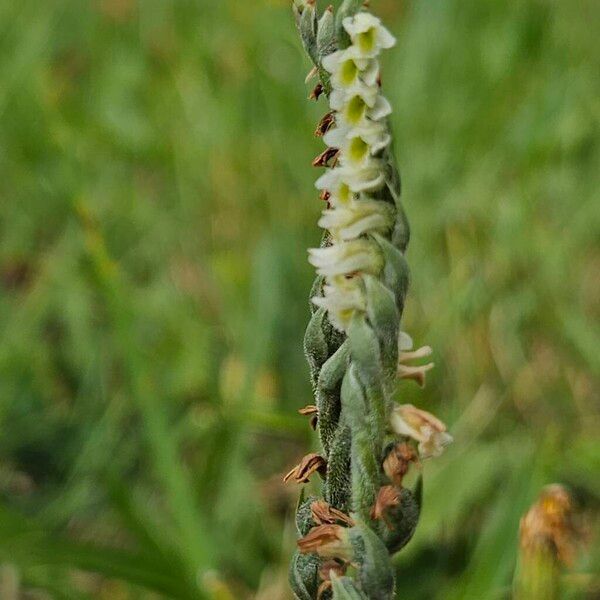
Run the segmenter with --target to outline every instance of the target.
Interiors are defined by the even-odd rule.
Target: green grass
[[[295,540],[290,521],[297,490],[282,487],[280,474],[316,441],[295,411],[312,398],[301,346],[312,274],[305,248],[318,243],[318,201],[310,160],[323,146],[310,135],[326,105],[309,103],[303,80],[307,68],[286,0],[47,0],[0,0],[0,566],[0,597],[16,574],[24,590],[45,589],[52,598],[239,598],[286,599],[286,564]],[[600,47],[597,34],[600,6],[592,0],[406,0],[372,0],[372,9],[386,19],[399,44],[384,57],[383,86],[395,109],[392,124],[413,237],[409,253],[413,282],[404,325],[418,343],[434,346],[436,367],[424,392],[404,383],[401,398],[433,410],[448,422],[457,440],[445,457],[425,465],[425,510],[415,539],[398,558],[399,598],[490,599],[508,597],[516,558],[519,519],[544,484],[556,481],[569,485],[594,522],[600,502],[598,431],[600,215]],[[592,544],[572,569],[572,598],[597,593],[600,583],[592,568],[599,555]]]

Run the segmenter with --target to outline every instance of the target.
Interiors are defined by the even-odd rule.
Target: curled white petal
[[[364,85],[371,86],[376,84],[379,77],[379,63],[373,58],[366,58],[360,55],[355,47],[351,46],[345,50],[337,51],[325,57],[322,62],[323,68],[331,74],[331,79],[332,87],[336,89],[350,89],[357,86]]]
[[[366,309],[366,301],[363,289],[359,278],[351,278],[337,277],[332,279],[331,283],[324,286],[322,297],[314,297],[312,300],[314,304],[327,310],[330,320],[335,327],[342,331],[346,330],[353,316],[357,311],[364,312]]]
[[[384,202],[366,199],[353,200],[346,205],[323,211],[319,226],[330,231],[334,237],[343,240],[350,240],[371,232],[383,233],[390,229],[393,222],[393,208],[388,204]]]
[[[379,274],[383,266],[383,259],[379,248],[371,241],[364,239],[358,239],[334,244],[328,247],[309,250],[309,261],[317,270],[318,274],[328,277],[332,277],[340,275],[347,275],[359,272],[363,272],[375,275]]]

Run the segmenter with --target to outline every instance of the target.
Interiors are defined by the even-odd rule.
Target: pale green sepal
[[[377,234],[373,234],[373,238],[377,241],[384,255],[385,263],[383,275],[385,283],[394,293],[398,309],[401,315],[409,285],[409,268],[404,254],[383,237]]]
[[[382,364],[386,375],[391,377],[395,372],[397,367],[398,351],[398,342],[400,315],[392,293],[381,281],[370,275],[364,275],[363,280],[365,284],[367,303],[367,315],[381,343]]]
[[[348,364],[349,350],[348,343],[344,342],[332,356],[323,364],[318,377],[316,389],[316,403],[318,411],[318,418],[317,425],[321,442],[326,453],[330,452],[329,447],[337,426],[341,409],[340,396],[340,386]]]
[[[333,600],[369,600],[356,586],[356,585],[352,579],[348,577],[339,577],[334,574],[332,577],[332,582]]]
[[[351,495],[350,460],[351,452],[351,434],[350,429],[347,425],[340,423],[331,441],[328,457],[327,476],[326,483],[324,487],[324,496],[326,501],[330,504],[345,512],[349,512],[350,507]]]
[[[290,565],[289,578],[290,585],[297,600],[314,600],[317,595],[318,587],[320,583],[318,573],[321,561],[315,554],[301,554],[297,551],[293,557]]]
[[[317,15],[316,8],[314,4],[305,5],[300,18],[300,24],[299,26],[301,38],[305,49],[313,62],[313,63],[318,64],[317,40],[316,41],[317,27]]]
[[[388,551],[383,542],[371,528],[364,521],[359,521],[350,531],[350,539],[359,563],[359,580],[363,591],[369,600],[392,600],[394,596],[395,581],[393,568]]]
[[[363,386],[368,405],[367,410],[368,418],[371,424],[371,439],[375,455],[378,461],[381,454],[387,422],[386,402],[383,389],[384,378],[381,360],[379,342],[375,333],[366,321],[363,315],[355,314],[348,329],[348,337],[352,359],[359,379]]]
[[[326,9],[318,23],[317,38],[317,43],[318,53],[320,61],[329,54],[334,51],[336,43],[335,34],[335,20],[333,10],[328,8]]]
[[[324,333],[324,323],[326,319],[326,313],[325,309],[321,308],[312,315],[304,335],[304,350],[307,361],[309,365],[313,387],[316,386],[320,370],[325,361],[328,359],[329,351],[327,340]]]

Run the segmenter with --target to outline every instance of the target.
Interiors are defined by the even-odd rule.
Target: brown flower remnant
[[[284,484],[293,479],[297,483],[308,483],[310,477],[313,473],[318,472],[322,475],[324,475],[326,471],[327,463],[323,457],[315,453],[311,453],[302,458],[299,464],[289,471],[284,478]]]
[[[390,508],[398,506],[400,502],[400,493],[402,492],[393,486],[389,485],[380,488],[377,498],[371,512],[371,518],[375,520],[381,519],[385,522],[389,529],[393,529],[393,527],[386,517],[386,513]]]
[[[328,503],[321,500],[317,500],[311,504],[311,511],[314,522],[318,525],[331,524],[336,524],[340,522],[351,527],[355,524],[352,518],[341,511],[333,507]]]
[[[313,90],[309,96],[308,100],[318,100],[319,98],[322,94],[324,90],[322,83],[318,83]]]
[[[337,148],[329,147],[316,157],[312,162],[312,166],[317,167],[331,167],[335,166],[336,161],[340,151]]]
[[[315,137],[320,137],[324,136],[327,132],[335,123],[334,112],[332,111],[324,115],[324,117],[320,120],[314,133]]]
[[[390,451],[383,462],[383,468],[385,473],[395,486],[401,488],[404,476],[407,474],[411,463],[419,464],[418,454],[412,446],[405,442],[397,443]]]
[[[304,538],[299,539],[297,543],[299,550],[302,554],[315,553],[324,558],[337,558],[350,562],[353,557],[352,547],[349,540],[348,529],[339,525],[329,524],[324,524],[312,528]]]
[[[575,557],[577,544],[582,536],[580,531],[575,522],[575,511],[572,498],[564,487],[558,484],[548,485],[543,489],[539,499],[529,510],[521,520],[520,525],[520,544],[523,552],[550,551],[562,563],[568,566],[572,564]]]
[[[347,570],[348,564],[344,562],[340,562],[336,560],[328,560],[324,562],[319,571],[319,575],[322,580],[322,582],[317,591],[317,599],[321,598],[324,593],[332,587],[332,573],[338,577],[345,575]]]
[[[310,417],[310,424],[313,430],[315,430],[317,425],[318,415],[318,408],[314,405],[308,405],[298,410],[299,414]]]

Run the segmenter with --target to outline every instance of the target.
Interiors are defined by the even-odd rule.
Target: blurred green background
[[[0,598],[174,598],[287,600],[286,568],[296,537],[290,520],[298,490],[282,486],[281,475],[317,442],[297,410],[312,399],[301,346],[312,274],[305,249],[318,243],[319,202],[310,161],[323,147],[311,134],[326,105],[309,103],[303,79],[309,65],[300,48],[288,0],[0,0]],[[398,599],[491,599],[508,597],[517,553],[518,521],[544,484],[556,481],[569,485],[594,529],[600,496],[599,401],[600,233],[600,4],[595,0],[371,0],[399,42],[383,59],[384,91],[395,107],[392,123],[413,236],[408,256],[414,279],[403,325],[419,345],[432,344],[437,365],[424,391],[403,383],[400,398],[434,411],[448,423],[456,441],[444,457],[425,465],[425,509],[415,538],[398,559]],[[566,577],[568,597],[599,598],[598,552],[593,536]]]

